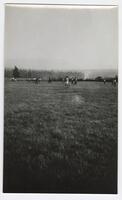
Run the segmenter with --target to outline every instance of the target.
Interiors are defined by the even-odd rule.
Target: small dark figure
[[[72,76],[71,80],[71,84],[73,84],[74,78]]]
[[[38,84],[39,82],[39,78],[36,78],[35,83]]]
[[[74,84],[77,84],[77,78],[75,76],[74,80]]]
[[[72,83],[73,85],[77,84],[77,79],[78,78],[74,77]]]
[[[106,84],[106,80],[105,79],[103,80],[104,84]]]
[[[71,84],[75,85],[76,83],[77,85],[77,78],[75,77],[73,78],[72,76],[71,80]]]
[[[51,83],[52,81],[52,80],[49,76],[48,83]]]
[[[116,86],[117,82],[115,78],[112,82],[112,85],[115,86]]]

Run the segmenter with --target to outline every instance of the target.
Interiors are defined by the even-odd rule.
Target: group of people
[[[65,84],[65,86],[69,86],[71,84],[76,85],[77,83],[77,77],[75,77],[69,78],[67,75],[64,80]]]
[[[76,85],[78,80],[77,81],[77,77],[71,77],[67,76],[63,79],[62,77],[61,82],[62,80],[65,84],[65,86],[70,86],[72,83],[72,85]],[[50,83],[54,80],[49,77],[48,82],[49,83]]]
[[[62,80],[64,83],[66,87],[67,85],[67,87],[71,85],[76,85],[78,80],[77,77],[71,77],[67,76],[63,79]],[[111,82],[113,86],[116,86],[118,81],[116,78],[112,78],[114,79],[109,80],[109,82]],[[38,78],[34,78],[32,79],[37,85],[39,83],[40,79]],[[102,80],[105,85],[107,81],[108,82],[108,80],[104,79]],[[48,83],[51,83],[52,81],[52,80],[49,76]],[[17,79],[13,77],[12,79],[11,77],[11,81],[16,81]]]
[[[72,83],[72,85],[76,85],[78,80],[77,81],[77,77],[73,77],[69,78],[69,76],[66,76],[64,79],[65,86],[70,86]],[[111,81],[113,86],[116,86],[117,82],[117,80],[116,79],[112,79]],[[35,80],[35,83],[39,83],[39,79],[37,77]],[[50,77],[48,81],[49,83],[52,82],[52,80]],[[103,79],[103,83],[106,84],[106,79]]]
[[[116,86],[117,82],[117,80],[116,79],[112,79],[111,82],[113,86]],[[103,80],[104,84],[106,84],[106,79]]]

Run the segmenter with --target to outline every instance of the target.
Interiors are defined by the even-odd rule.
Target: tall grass
[[[50,83],[42,82],[38,84],[23,82],[13,82],[7,81],[5,84],[5,98],[4,131],[4,192],[14,192],[65,193],[117,193],[117,87],[113,87],[110,83],[105,84],[99,83],[82,82],[77,85],[67,88],[61,83]]]

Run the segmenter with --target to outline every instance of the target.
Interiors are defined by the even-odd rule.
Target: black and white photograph
[[[33,193],[80,194],[118,194],[118,86],[118,6],[110,5],[105,6],[81,5],[21,4],[5,4],[4,49],[4,139],[3,168],[3,193]]]

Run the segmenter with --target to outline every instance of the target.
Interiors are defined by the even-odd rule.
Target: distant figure
[[[67,76],[66,75],[65,82],[65,86],[69,86],[70,85],[69,81],[69,77]]]
[[[52,80],[49,76],[48,83],[51,83],[52,81]]]
[[[77,84],[77,77],[75,77],[74,80],[74,84]]]
[[[71,84],[73,84],[74,80],[73,76],[71,79]]]
[[[36,78],[35,81],[36,84],[40,83],[39,82],[39,78]]]
[[[104,84],[106,84],[106,80],[105,79],[103,80]]]
[[[9,79],[14,82],[15,80],[16,82],[16,78],[12,77],[14,78]]]
[[[112,85],[115,86],[116,86],[117,82],[116,79],[113,79],[112,81]]]
[[[71,80],[71,84],[75,85],[76,83],[77,85],[77,78],[75,77],[73,78],[72,76]]]

